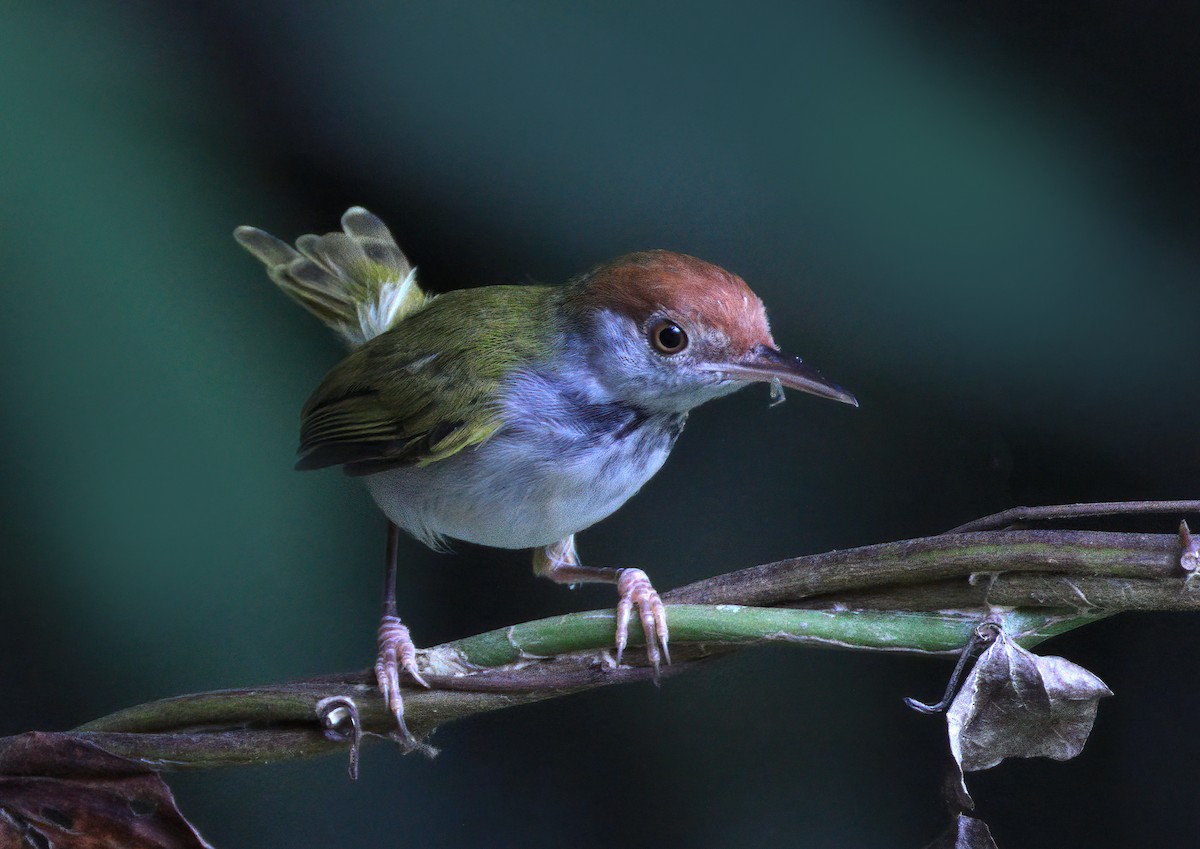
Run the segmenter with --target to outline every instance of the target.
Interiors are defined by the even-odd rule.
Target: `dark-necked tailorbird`
[[[399,669],[424,685],[410,633],[397,616],[395,593],[397,526],[432,547],[449,538],[502,548],[534,549],[534,572],[560,583],[610,582],[619,590],[615,649],[620,663],[632,611],[638,611],[651,664],[669,661],[667,612],[643,570],[583,566],[576,553],[573,535],[612,514],[662,467],[692,408],[756,382],[768,382],[777,395],[783,386],[857,406],[855,398],[801,360],[782,356],[771,334],[763,304],[741,278],[709,263],[664,249],[633,253],[596,266],[562,285],[499,285],[431,294],[418,287],[414,270],[380,219],[358,206],[342,216],[343,232],[299,237],[294,248],[255,227],[239,227],[236,240],[266,266],[274,283],[337,332],[353,349],[322,381],[302,410],[298,470],[340,465],[349,475],[362,476],[376,503],[390,520],[384,605],[375,675],[406,743],[416,745],[404,722]]]

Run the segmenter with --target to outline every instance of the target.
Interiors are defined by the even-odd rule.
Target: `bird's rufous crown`
[[[683,323],[699,322],[726,334],[730,349],[748,351],[762,345],[775,347],[762,301],[741,278],[717,266],[691,256],[664,250],[652,250],[625,255],[595,268],[586,275],[584,290],[588,306],[609,309],[630,318],[640,325],[652,316],[663,315],[677,319]]]

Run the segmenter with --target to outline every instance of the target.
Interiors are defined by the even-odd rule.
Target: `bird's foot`
[[[629,624],[633,608],[637,608],[645,639],[647,656],[654,668],[656,680],[662,660],[670,664],[668,624],[664,605],[644,570],[635,568],[620,569],[616,587],[620,597],[617,607],[616,638],[617,661],[619,665],[628,641]]]
[[[616,662],[620,664],[628,639],[629,625],[633,610],[636,606],[645,638],[647,656],[654,668],[656,681],[663,661],[670,663],[667,618],[663,602],[643,570],[635,568],[610,568],[582,566],[579,561],[572,535],[553,544],[534,551],[534,572],[561,584],[603,582],[616,584],[619,596],[616,614]]]
[[[404,719],[404,709],[399,680],[399,672],[402,667],[420,686],[429,687],[416,665],[416,648],[410,636],[409,630],[397,616],[385,615],[381,620],[378,633],[379,651],[375,666],[375,674],[378,686],[385,700],[387,708],[395,718],[402,741],[408,749],[424,749],[429,747],[420,743],[409,730]]]

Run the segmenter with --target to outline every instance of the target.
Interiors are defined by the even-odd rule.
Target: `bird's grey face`
[[[729,360],[730,340],[726,334],[697,321],[689,321],[665,311],[653,313],[640,322],[628,316],[601,309],[593,317],[589,357],[592,372],[613,398],[650,410],[668,412],[685,412],[705,402],[737,391],[749,382],[722,372],[718,365]]]
[[[583,327],[577,359],[586,359],[588,376],[595,394],[656,411],[680,413],[753,382],[766,382],[853,404],[853,397],[798,359],[783,357],[774,344],[763,303],[741,278],[702,260],[668,251],[649,251],[620,257],[583,275],[566,291]]]
[[[712,327],[696,317],[686,318],[665,310],[653,312],[641,321],[612,311],[600,310],[594,314],[586,355],[591,375],[608,397],[654,411],[683,412],[756,382],[770,383],[857,406],[854,396],[822,376],[818,371],[797,358],[787,358],[767,342],[744,346],[719,328]]]

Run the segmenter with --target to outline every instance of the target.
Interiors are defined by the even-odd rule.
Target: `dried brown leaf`
[[[144,766],[103,750],[80,735],[31,733],[0,740],[0,847],[39,849],[49,846],[66,849],[212,849],[178,811],[169,789],[159,776]]]
[[[1042,657],[1027,651],[1001,633],[980,657],[947,713],[951,751],[963,771],[985,770],[1006,758],[1043,756],[1058,760],[1070,759],[1079,754],[1093,726],[1099,699],[1113,694],[1106,685],[1089,671],[1060,657]]]

